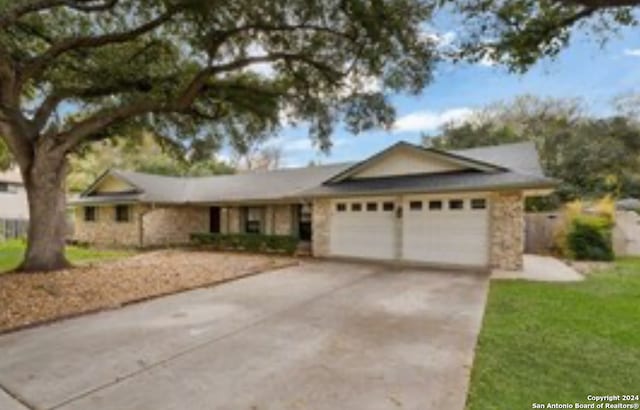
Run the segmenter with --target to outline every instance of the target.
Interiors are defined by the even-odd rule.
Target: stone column
[[[330,229],[331,207],[331,201],[328,199],[317,199],[313,201],[312,212],[312,252],[313,256],[318,257],[328,256],[329,254]]]
[[[511,192],[497,193],[491,196],[490,207],[490,264],[492,269],[515,270],[522,269],[523,263],[524,241],[524,201],[522,192]]]

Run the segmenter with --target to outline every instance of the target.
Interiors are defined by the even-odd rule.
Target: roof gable
[[[135,185],[120,175],[115,171],[111,170],[107,170],[96,179],[93,184],[88,187],[80,196],[82,197],[106,194],[117,194],[137,192],[142,192],[141,188]]]
[[[345,171],[331,178],[327,183],[334,183],[350,179],[376,178],[425,174],[434,174],[461,171],[468,171],[491,172],[503,170],[501,166],[476,160],[448,152],[429,148],[425,148],[404,142],[400,142],[385,150],[356,164]]]

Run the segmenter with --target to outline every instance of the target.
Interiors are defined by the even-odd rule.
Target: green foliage
[[[296,237],[284,235],[241,234],[224,234],[202,233],[195,233],[191,235],[192,241],[197,244],[211,246],[216,249],[225,250],[239,250],[253,252],[271,252],[289,254],[294,254],[296,250],[299,241]]]
[[[101,250],[89,247],[75,246],[67,246],[65,253],[70,262],[78,264],[122,258],[134,254],[130,251],[122,250]],[[18,266],[24,255],[26,244],[24,240],[17,239],[0,242],[0,273],[8,271]]]
[[[614,256],[611,235],[612,224],[610,220],[605,217],[581,215],[572,220],[566,239],[568,248],[572,257],[577,260],[585,260],[608,261],[613,260]]]
[[[435,60],[435,44],[423,35],[423,24],[431,15],[433,5],[423,0],[392,0],[371,4],[362,1],[246,0],[212,3],[208,0],[118,0],[86,12],[80,1],[41,1],[29,8],[17,1],[0,4],[0,54],[23,81],[15,98],[31,108],[45,101],[57,108],[64,102],[64,109],[53,110],[39,133],[53,136],[63,134],[67,144],[128,134],[136,130],[149,129],[167,138],[184,141],[196,151],[220,145],[224,142],[273,134],[281,127],[284,109],[290,122],[308,124],[311,136],[320,148],[329,149],[332,130],[339,121],[354,133],[377,127],[389,127],[393,120],[394,112],[387,97],[388,92],[403,91],[418,93],[430,80]],[[381,91],[367,86],[373,82],[380,82]],[[10,107],[17,112],[24,107]]]
[[[70,172],[67,179],[67,184],[70,191],[82,191],[107,169],[111,168],[124,169],[161,175],[178,176],[204,176],[235,173],[234,168],[223,162],[213,159],[210,153],[208,160],[205,156],[194,161],[186,159],[183,151],[161,144],[162,140],[146,133],[136,138],[132,135],[128,138],[118,137],[108,140],[95,142],[87,146],[79,153],[70,157]]]
[[[568,99],[546,99],[525,95],[510,101],[491,105],[478,111],[468,122],[448,124],[437,137],[424,137],[426,143],[445,149],[457,149],[522,141],[531,141],[536,144],[545,174],[560,180],[561,184],[554,196],[541,202],[528,201],[529,209],[551,209],[565,201],[583,197],[596,198],[609,194],[615,197],[640,196],[640,126],[634,117],[621,115],[603,119],[588,116],[579,101]]]
[[[2,171],[8,169],[12,164],[13,163],[11,154],[8,149],[8,148],[0,136],[0,171]]]
[[[467,410],[512,409],[532,408],[531,403],[582,403],[589,394],[633,390],[640,386],[640,333],[635,325],[638,317],[638,296],[640,292],[640,258],[618,260],[611,268],[589,274],[584,281],[572,283],[531,282],[519,280],[491,281],[481,332],[478,338],[466,407]]]
[[[513,72],[524,72],[541,60],[547,58],[555,58],[570,42],[572,34],[580,28],[583,33],[587,32],[586,38],[594,39],[600,45],[617,34],[622,27],[631,27],[637,24],[637,16],[632,8],[640,3],[636,0],[613,1],[576,0],[570,1],[519,0],[445,0],[443,4],[449,12],[453,12],[459,19],[458,41],[453,45],[455,56],[475,62],[483,60],[504,64]]]

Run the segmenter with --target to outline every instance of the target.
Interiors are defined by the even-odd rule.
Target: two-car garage
[[[488,205],[486,194],[449,196],[443,195],[409,195],[398,197],[364,197],[333,200],[331,204],[330,231],[330,254],[334,256],[386,260],[393,260],[434,264],[484,267],[488,265],[489,253],[489,226]]]

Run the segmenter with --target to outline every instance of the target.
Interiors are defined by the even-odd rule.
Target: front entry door
[[[298,206],[298,229],[299,239],[302,241],[311,241],[312,237],[312,224],[311,205],[307,204]]]
[[[213,233],[220,233],[220,207],[210,207],[210,232]]]

